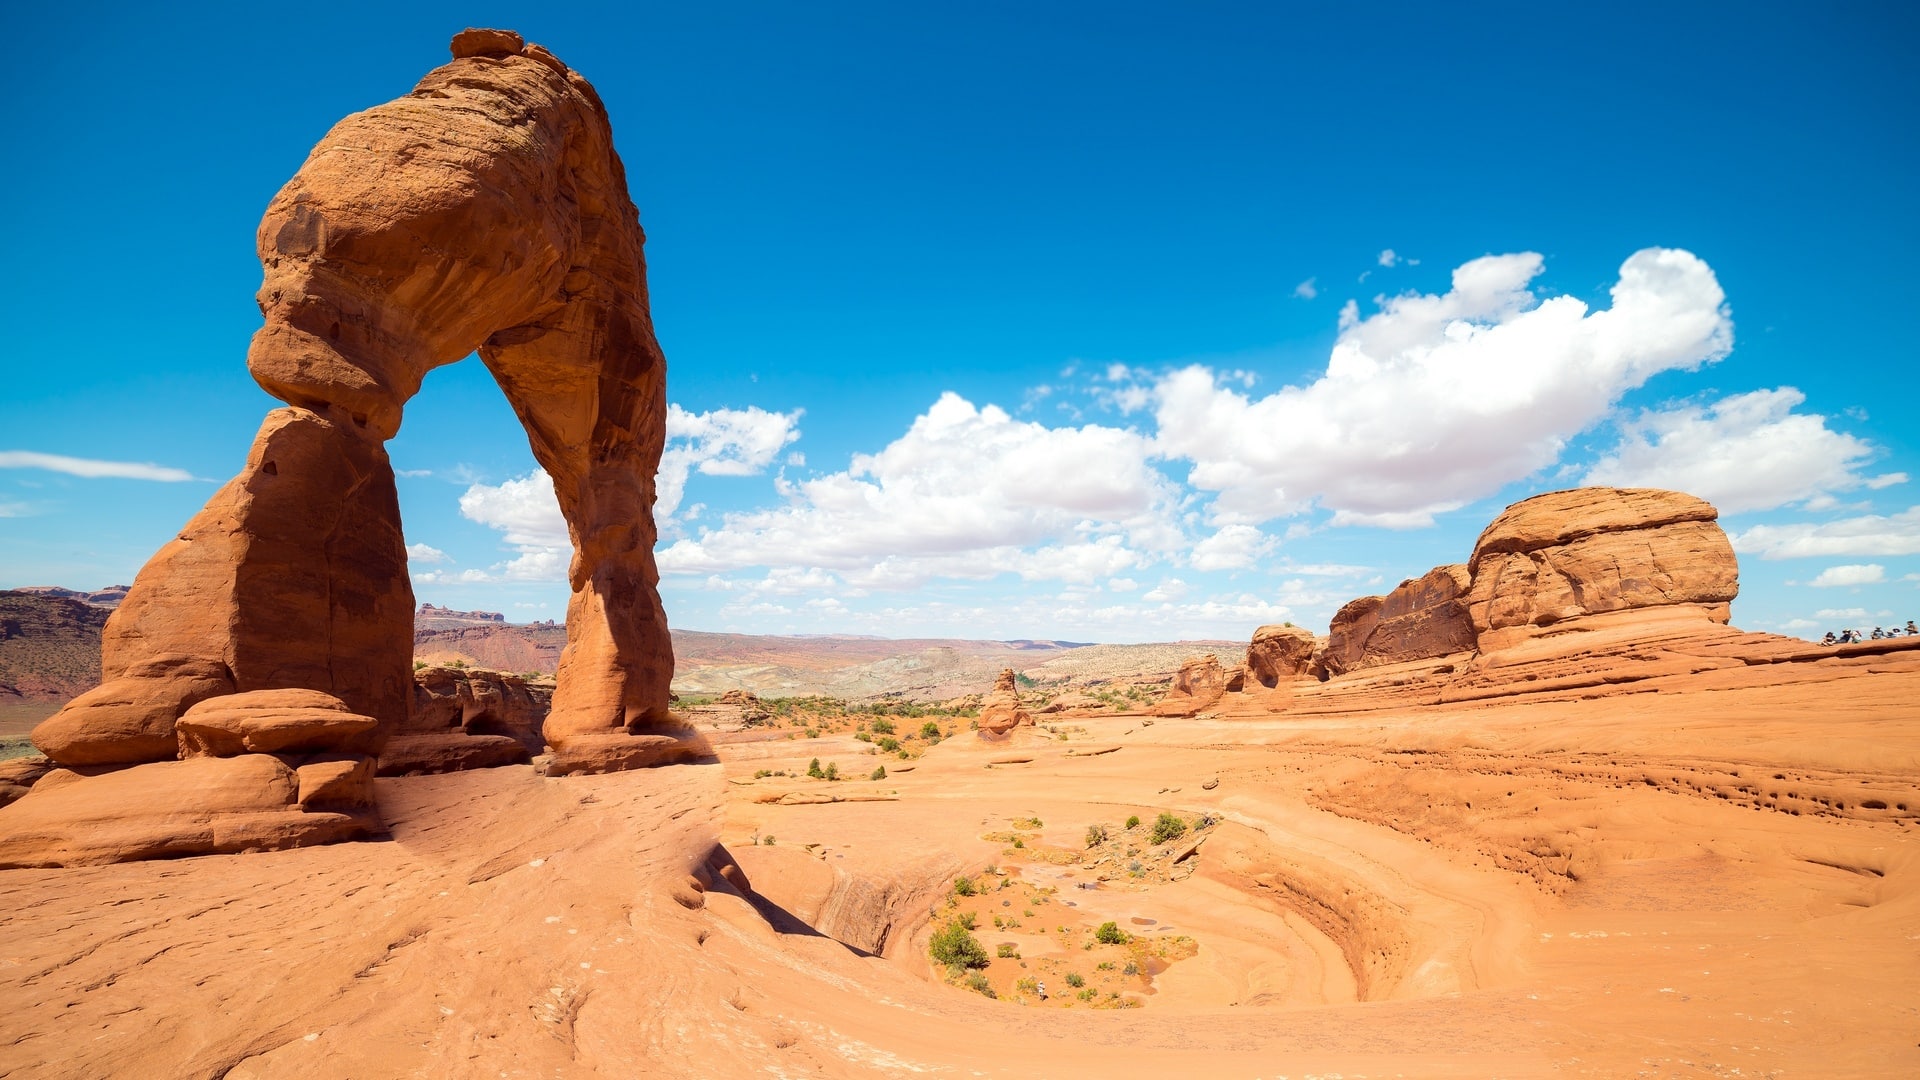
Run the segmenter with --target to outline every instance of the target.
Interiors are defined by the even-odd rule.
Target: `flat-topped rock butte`
[[[1516,502],[1452,563],[1343,608],[1328,629],[1248,627],[1245,650],[1192,656],[1158,702],[1048,691],[1015,667],[978,687],[980,711],[897,718],[915,752],[882,750],[883,728],[810,733],[740,690],[677,717],[667,706],[672,657],[653,581],[651,487],[660,450],[663,365],[648,324],[638,223],[592,87],[545,51],[505,31],[467,31],[410,97],[343,120],[271,206],[261,234],[266,319],[249,366],[289,406],[270,415],[245,469],[142,573],[103,633],[104,681],[35,732],[52,762],[0,764],[0,904],[0,1074],[25,1077],[1238,1076],[1912,1076],[1920,1066],[1920,638],[1828,648],[1729,626],[1739,568],[1710,504],[1677,492],[1587,487]],[[411,663],[413,607],[383,444],[426,370],[479,347],[558,487],[577,545],[558,683]],[[971,921],[983,956],[951,972],[928,954],[956,922]]]

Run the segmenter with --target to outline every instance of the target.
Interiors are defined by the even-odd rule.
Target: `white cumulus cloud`
[[[1153,389],[1160,452],[1192,462],[1190,483],[1217,494],[1211,511],[1216,524],[1253,524],[1320,505],[1336,511],[1336,523],[1413,527],[1554,463],[1569,438],[1603,418],[1622,394],[1663,370],[1690,369],[1728,354],[1734,334],[1722,291],[1709,265],[1686,251],[1651,248],[1636,252],[1623,263],[1607,309],[1593,310],[1571,295],[1539,299],[1528,285],[1544,268],[1541,256],[1529,253],[1481,257],[1454,270],[1451,290],[1439,295],[1411,293],[1384,299],[1378,312],[1364,319],[1350,302],[1324,375],[1306,386],[1290,386],[1256,399],[1230,388],[1209,368],[1193,365],[1164,376]]]
[[[1907,480],[1903,472],[1866,476],[1858,470],[1877,453],[1869,442],[1827,428],[1825,416],[1792,412],[1806,397],[1792,386],[1728,396],[1709,405],[1690,405],[1662,411],[1648,410],[1620,424],[1621,442],[1587,471],[1584,484],[1657,487],[1687,492],[1706,499],[1724,513],[1768,509],[1862,487],[1877,488]]]
[[[447,561],[447,556],[445,552],[424,543],[415,543],[407,545],[406,549],[409,562],[420,564],[438,564]]]
[[[686,481],[691,472],[717,476],[751,476],[763,472],[778,458],[782,450],[800,437],[798,423],[802,410],[786,413],[772,412],[753,405],[745,409],[717,409],[697,414],[670,403],[667,420],[667,438],[656,485],[655,516],[667,519],[676,513],[683,498]]]
[[[1293,297],[1311,300],[1318,296],[1317,278],[1309,278],[1299,283],[1293,290]]]
[[[1877,564],[1849,564],[1833,566],[1824,570],[1807,584],[1814,587],[1845,587],[1880,583],[1886,580],[1884,566]]]
[[[0,468],[41,469],[89,479],[106,478],[130,479],[165,482],[182,482],[196,479],[192,474],[182,469],[150,463],[123,462],[81,458],[30,451],[9,450],[0,452]]]
[[[1139,548],[1166,551],[1181,544],[1179,532],[1168,524],[1178,492],[1149,465],[1151,442],[1133,431],[1095,425],[1055,428],[1014,418],[996,406],[979,407],[951,392],[944,394],[897,439],[875,454],[855,454],[849,469],[797,482],[777,481],[786,506],[726,515],[721,525],[675,542],[659,554],[664,573],[717,573],[753,566],[812,566],[836,571],[857,588],[903,588],[937,577],[984,578],[1011,571],[1025,577],[1092,582],[1144,564]]]
[[[1793,523],[1781,525],[1757,525],[1729,536],[1735,551],[1744,555],[1757,555],[1766,560],[1805,557],[1896,556],[1920,554],[1920,505],[1902,512],[1886,516],[1869,514],[1822,523]]]
[[[1204,571],[1239,569],[1251,567],[1273,552],[1278,544],[1277,540],[1252,526],[1241,524],[1225,525],[1195,545],[1190,555],[1190,563],[1197,570]]]

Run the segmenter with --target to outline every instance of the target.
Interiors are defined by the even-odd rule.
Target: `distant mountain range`
[[[1200,641],[1138,645],[1111,645],[1049,640],[890,639],[861,635],[750,635],[677,630],[671,632],[677,668],[672,688],[681,695],[708,695],[740,688],[764,696],[898,697],[921,701],[940,701],[989,690],[998,672],[1009,667],[1038,684],[1079,687],[1166,681],[1184,658],[1213,651],[1232,664],[1244,642]],[[0,734],[19,733],[99,681],[101,628],[128,588],[122,585],[93,592],[44,586],[0,592]],[[554,672],[566,640],[565,626],[553,622],[509,624],[500,613],[456,611],[423,603],[415,618],[415,657],[432,662],[459,661],[468,665],[517,672]]]

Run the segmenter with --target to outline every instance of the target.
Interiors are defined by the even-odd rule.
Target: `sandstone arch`
[[[407,96],[341,120],[269,205],[258,232],[264,322],[248,351],[250,373],[287,406],[268,413],[242,472],[149,561],[103,635],[103,684],[37,728],[33,739],[63,770],[0,818],[0,863],[86,861],[320,842],[378,831],[369,760],[410,705],[413,603],[391,467],[384,447],[428,371],[479,352],[525,427],[535,457],[551,476],[574,543],[567,645],[546,733],[556,773],[626,768],[677,760],[705,749],[667,710],[673,659],[652,556],[654,479],[664,441],[664,361],[650,322],[640,226],[604,108],[590,84],[547,51],[506,31],[468,30],[453,39],[453,62],[429,73]]]

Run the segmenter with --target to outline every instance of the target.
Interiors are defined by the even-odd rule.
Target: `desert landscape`
[[[1249,623],[1240,637],[1133,643],[670,630],[658,587],[656,504],[668,410],[638,221],[604,105],[588,79],[516,32],[468,29],[409,95],[341,120],[272,202],[258,232],[263,320],[246,363],[274,398],[245,463],[126,585],[86,592],[47,584],[0,594],[0,1076],[11,1077],[1226,1077],[1902,1077],[1920,1071],[1920,635],[1827,644],[1732,626],[1743,566],[1713,503],[1667,488],[1584,484],[1522,498],[1492,516],[1468,550],[1432,550],[1433,570],[1341,605],[1326,627]],[[429,372],[477,351],[506,394],[555,490],[572,547],[564,621],[416,603],[387,444]]]

